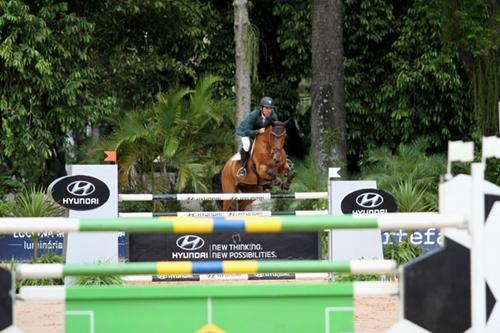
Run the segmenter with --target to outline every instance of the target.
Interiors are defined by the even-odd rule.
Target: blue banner
[[[382,241],[383,245],[391,244],[395,243],[397,244],[408,239],[411,245],[417,246],[429,251],[436,249],[442,246],[443,242],[443,238],[439,229],[433,228],[418,230],[412,232],[402,229],[391,231],[386,231],[382,232]]]
[[[34,243],[32,237],[33,233],[15,233],[11,235],[0,235],[0,261],[9,261],[13,260],[18,261],[32,261],[34,250]],[[44,233],[38,233],[38,254],[39,256],[50,252],[56,255],[62,256],[63,254],[64,233],[57,233],[48,232]],[[118,240],[118,252],[120,260],[125,258],[126,248],[125,244],[126,240],[124,233],[120,233]]]

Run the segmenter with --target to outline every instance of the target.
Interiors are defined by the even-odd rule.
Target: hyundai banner
[[[131,262],[144,261],[187,260],[232,260],[285,259],[320,259],[319,232],[301,233],[259,234],[234,233],[226,232],[226,233],[204,234],[168,235],[148,234],[129,234],[129,257]]]

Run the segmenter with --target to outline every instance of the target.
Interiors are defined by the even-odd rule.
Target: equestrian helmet
[[[265,96],[267,97],[263,97],[260,101],[260,106],[270,107],[274,109],[274,102],[272,98]]]

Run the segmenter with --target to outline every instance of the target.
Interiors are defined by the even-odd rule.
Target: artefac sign
[[[370,188],[355,191],[345,196],[341,203],[341,209],[343,214],[376,214],[381,213],[396,212],[397,206],[394,197],[387,192],[381,190]]]
[[[90,176],[80,175],[75,175],[58,178],[50,184],[48,189],[54,201],[66,208],[80,211],[96,209],[106,203],[110,196],[110,192],[108,187],[105,183],[98,179]]]

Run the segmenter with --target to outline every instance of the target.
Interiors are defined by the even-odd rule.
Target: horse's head
[[[284,146],[286,135],[286,126],[290,120],[284,122],[278,121],[273,121],[271,125],[270,136],[269,141],[270,151],[274,165],[279,168],[286,163],[287,156],[283,148]]]
[[[280,121],[269,121],[263,134],[257,135],[254,145],[254,152],[252,156],[253,162],[257,167],[259,177],[266,180],[274,180],[279,175],[289,175],[290,168],[287,161],[287,155],[284,149],[286,134],[286,126],[289,121],[282,122]]]

